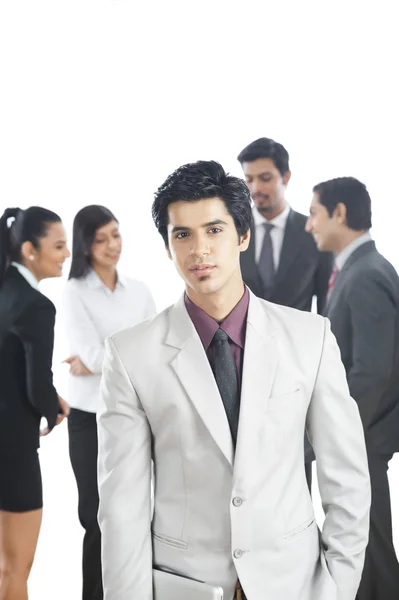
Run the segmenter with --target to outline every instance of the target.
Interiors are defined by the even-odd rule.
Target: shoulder
[[[291,337],[297,335],[305,340],[314,335],[324,335],[327,322],[326,318],[317,314],[269,302],[262,299],[259,299],[266,314],[277,328],[285,332]]]
[[[87,276],[79,278],[72,278],[67,281],[65,285],[64,291],[64,295],[68,296],[69,295],[78,295],[84,292],[88,287],[87,280]]]
[[[136,293],[140,293],[144,295],[150,295],[150,290],[148,286],[142,281],[134,278],[123,276],[121,279],[124,285],[127,290],[132,291]]]
[[[303,226],[303,228],[304,228],[307,221],[307,216],[299,212],[298,212],[291,208],[291,210],[289,214],[289,219],[290,217],[292,221],[299,226]]]
[[[168,316],[172,307],[171,306],[156,315],[141,322],[132,327],[125,329],[114,334],[108,338],[108,342],[115,347],[118,353],[123,353],[128,350],[134,348],[138,348],[142,349],[151,347],[155,344],[160,344],[165,338],[167,332],[168,322]]]

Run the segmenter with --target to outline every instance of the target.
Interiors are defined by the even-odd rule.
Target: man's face
[[[312,234],[317,246],[320,251],[335,251],[336,241],[340,234],[341,226],[334,214],[330,217],[326,207],[319,202],[319,198],[317,193],[314,193],[311,203],[310,212],[306,226],[306,231]]]
[[[271,158],[261,158],[254,161],[246,162],[242,165],[247,185],[249,189],[255,205],[259,212],[266,218],[279,213],[285,208],[285,189],[292,174],[288,171],[283,177]]]
[[[240,253],[248,248],[249,240],[249,231],[239,240],[233,218],[229,214],[223,201],[219,197],[190,202],[181,201],[170,204],[168,210],[169,219],[168,230],[168,253],[188,288],[200,295],[214,294],[219,292],[236,281],[242,286],[240,266]]]

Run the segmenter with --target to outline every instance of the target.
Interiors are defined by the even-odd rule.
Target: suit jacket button
[[[234,497],[232,502],[235,507],[240,507],[243,503],[243,499],[240,497]]]
[[[236,549],[233,554],[234,558],[238,559],[242,557],[243,553],[244,552],[240,549]]]

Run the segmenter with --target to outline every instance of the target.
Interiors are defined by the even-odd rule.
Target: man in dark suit
[[[253,210],[254,226],[251,232],[251,241],[247,252],[242,253],[241,264],[244,281],[256,295],[276,303],[307,311],[311,311],[313,298],[317,298],[317,308],[319,315],[323,312],[332,265],[331,255],[319,253],[311,235],[305,231],[307,217],[293,210],[288,204],[285,197],[285,191],[291,176],[289,168],[289,154],[282,145],[269,138],[261,138],[249,144],[239,155],[238,159],[242,166],[247,184],[255,206]]]
[[[261,138],[249,144],[239,155],[238,160],[242,166],[247,184],[254,202],[253,215],[254,224],[251,230],[251,238],[248,250],[241,254],[241,268],[244,281],[255,295],[275,303],[311,312],[314,296],[317,301],[317,312],[322,315],[324,307],[332,265],[332,258],[330,254],[320,253],[311,235],[305,231],[307,217],[293,210],[286,201],[285,191],[291,176],[288,152],[282,145],[269,138]],[[313,451],[307,439],[305,445],[305,467],[309,488],[311,490]]]
[[[389,459],[399,450],[399,277],[392,265],[378,252],[369,232],[371,225],[371,201],[366,187],[355,178],[343,177],[316,185],[306,229],[313,234],[319,250],[332,252],[336,255],[325,312],[339,345],[352,397],[357,401],[365,432],[372,489],[369,542],[358,600],[397,600],[399,596],[399,566],[393,545],[391,511],[387,472]]]

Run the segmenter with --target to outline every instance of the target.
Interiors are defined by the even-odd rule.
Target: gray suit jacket
[[[370,241],[361,246],[351,255],[338,276],[325,312],[331,323],[332,330],[337,339],[346,371],[351,395],[357,402],[365,430],[369,450],[389,454],[399,451],[399,278],[394,268],[377,250],[374,242]]]

